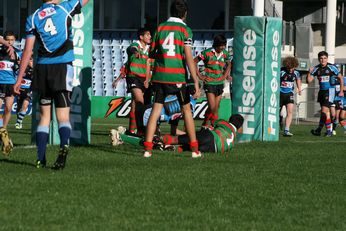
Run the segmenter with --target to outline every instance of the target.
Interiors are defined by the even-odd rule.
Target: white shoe
[[[122,142],[119,132],[117,131],[119,130],[111,129],[109,133],[110,139],[111,139],[111,143],[113,146],[117,146],[121,144],[123,144],[123,140]]]
[[[336,131],[334,129],[332,133],[334,136],[337,135]]]
[[[285,131],[283,134],[283,136],[290,137],[294,135],[288,131]]]
[[[148,151],[145,151],[143,157],[148,158],[150,158],[152,156],[152,152]]]
[[[192,158],[201,158],[202,157],[202,153],[199,151],[197,152],[192,152]]]
[[[18,123],[16,123],[15,126],[16,129],[22,129],[22,124]]]

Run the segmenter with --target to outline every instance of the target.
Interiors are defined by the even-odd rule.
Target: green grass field
[[[24,129],[20,132],[10,127],[9,131],[16,146],[8,160],[0,156],[0,230],[176,230],[346,230],[346,136],[339,127],[337,136],[329,138],[312,136],[309,132],[313,125],[292,126],[293,138],[280,137],[280,141],[267,143],[256,142],[239,144],[227,155],[205,154],[203,159],[193,160],[190,153],[181,154],[156,151],[151,159],[142,158],[142,149],[124,145],[113,148],[109,143],[108,130],[127,121],[101,120],[94,120],[92,127],[92,142],[91,146],[71,147],[66,169],[57,172],[47,169],[35,169],[34,164],[36,157],[36,148],[28,147],[30,136],[27,117]],[[56,157],[58,146],[48,147],[48,164],[52,164]]]

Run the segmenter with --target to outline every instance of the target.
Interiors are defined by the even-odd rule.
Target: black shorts
[[[217,96],[219,96],[223,94],[224,84],[220,84],[214,85],[206,84],[205,83],[204,88],[206,94],[208,93],[212,93]]]
[[[5,97],[9,97],[14,95],[13,92],[13,84],[0,84],[0,99],[4,99]]]
[[[18,100],[24,100],[31,101],[32,97],[32,90],[29,88],[21,88],[20,90],[20,94],[18,96]]]
[[[131,90],[135,88],[138,88],[142,90],[142,92],[145,92],[144,81],[145,83],[145,78],[139,77],[128,77],[126,78],[127,88],[127,92],[130,93],[131,93]]]
[[[217,150],[215,142],[214,137],[209,129],[200,129],[202,130],[196,132],[196,137],[198,141],[199,149],[199,151],[204,152],[205,152],[217,153]],[[183,150],[188,150],[190,149],[189,144],[189,138],[187,134],[183,135],[178,136],[178,144],[180,144],[183,146]]]
[[[329,90],[320,90],[318,93],[318,97],[317,102],[319,102],[321,107],[324,106],[326,107],[330,107],[331,103],[329,101]]]
[[[72,91],[72,83],[74,72],[73,67],[71,63],[64,63],[60,64],[37,64],[35,68],[33,81],[32,84],[32,90],[37,91],[41,97],[53,97],[57,92],[68,91]]]
[[[182,106],[187,104],[190,103],[190,95],[188,90],[185,84],[167,84],[153,83],[152,88],[153,86],[153,90],[154,102],[157,103],[164,104],[164,102],[165,98],[169,95],[176,95],[180,105]]]
[[[280,92],[280,107],[284,107],[282,106],[292,103],[293,105],[294,101],[294,96],[292,92],[288,93],[284,93]]]

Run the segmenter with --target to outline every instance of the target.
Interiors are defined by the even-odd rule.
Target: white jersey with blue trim
[[[50,4],[45,3],[30,16],[27,18],[26,29],[27,38],[34,36],[38,39],[39,43],[37,62],[39,64],[49,64],[68,63],[74,61],[74,57],[72,35],[71,25],[73,15],[81,13],[82,0],[68,0],[57,5],[49,3]]]

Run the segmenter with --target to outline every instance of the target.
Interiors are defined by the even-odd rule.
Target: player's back
[[[40,8],[36,10],[34,14],[28,17],[26,27],[27,36],[34,35],[39,42],[38,58],[38,63],[56,63],[56,61],[63,62],[69,62],[74,60],[73,52],[72,31],[71,29],[72,17],[76,14],[80,13],[81,8],[81,4],[79,0],[72,0],[66,1],[58,5],[44,3]],[[50,60],[41,60],[43,57],[52,59]],[[69,53],[69,56],[64,54]],[[54,58],[58,60],[51,60]]]
[[[170,83],[186,83],[185,75],[186,73],[186,68],[184,54],[184,45],[192,45],[192,33],[190,28],[186,26],[181,19],[175,18],[170,18],[169,20],[159,25],[156,33],[154,36],[150,54],[155,60],[152,80],[153,82]]]

